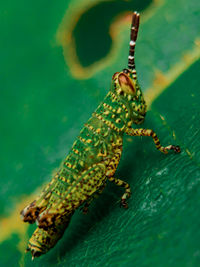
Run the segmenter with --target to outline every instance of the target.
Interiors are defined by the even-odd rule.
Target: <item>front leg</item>
[[[148,136],[152,137],[156,147],[158,150],[165,154],[167,154],[169,150],[172,150],[176,152],[174,153],[180,153],[181,151],[180,147],[178,146],[170,145],[165,147],[161,146],[159,139],[154,131],[150,129],[145,129],[139,128],[141,129],[135,129],[129,128],[127,129],[126,130],[126,134],[130,135],[131,136]]]

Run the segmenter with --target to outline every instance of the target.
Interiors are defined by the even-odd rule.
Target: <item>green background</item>
[[[17,229],[10,232],[6,239],[1,239],[5,226],[1,223],[5,218],[9,218],[19,203],[50,179],[51,175],[66,155],[80,130],[109,89],[110,81],[113,73],[127,67],[127,60],[129,36],[129,26],[119,28],[118,39],[112,40],[108,34],[110,26],[117,16],[127,11],[139,10],[142,16],[136,51],[136,63],[139,80],[144,92],[154,86],[155,74],[158,70],[165,75],[188,52],[192,51],[200,37],[200,0],[149,1],[90,1],[91,6],[84,5],[84,0],[33,1],[29,2],[21,0],[1,3],[0,16],[0,29],[1,35],[0,52],[0,187],[0,266],[7,266],[200,266],[200,151],[200,74],[200,60],[194,60],[193,64],[189,64],[185,71],[167,86],[161,95],[154,100],[143,127],[152,128],[156,131],[163,144],[179,144],[183,150],[180,155],[163,155],[156,150],[150,138],[136,138],[125,137],[124,152],[116,176],[130,183],[133,193],[127,210],[121,209],[118,204],[123,190],[109,184],[99,199],[93,202],[87,215],[77,211],[69,227],[61,241],[46,255],[32,262],[29,254],[24,255],[19,248],[19,244],[27,244],[27,237],[20,235]],[[81,65],[96,68],[92,64],[108,55],[113,46],[113,42],[118,43],[117,49],[101,71],[96,71],[90,79],[77,79],[71,74],[70,67],[64,59],[62,46],[56,41],[56,33],[65,14],[66,21],[78,21],[72,33],[76,46],[76,52]],[[31,225],[27,230],[29,238],[35,227]],[[82,9],[82,15],[78,17],[76,9]]]

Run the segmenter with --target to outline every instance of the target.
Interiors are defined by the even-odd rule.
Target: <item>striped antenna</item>
[[[128,68],[133,71],[134,69],[135,71],[136,74],[135,65],[134,56],[135,50],[135,46],[138,32],[139,26],[139,24],[140,14],[136,12],[133,13],[132,22],[130,38],[130,46],[128,60]]]

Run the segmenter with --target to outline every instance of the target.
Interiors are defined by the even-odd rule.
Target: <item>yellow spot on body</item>
[[[132,123],[132,121],[129,121],[127,124],[128,127],[131,127]]]
[[[103,157],[107,156],[107,155],[106,151],[104,154],[100,153],[99,152],[97,156],[99,157]]]
[[[67,182],[66,181],[65,177],[60,177],[60,178],[63,182]]]
[[[122,91],[122,89],[118,89],[117,92],[119,95]]]
[[[122,112],[122,108],[118,108],[117,111],[118,115],[119,114]]]
[[[68,162],[66,162],[65,165],[70,168],[72,168],[72,165]]]
[[[132,100],[132,96],[130,95],[128,95],[128,99],[129,101]]]
[[[86,142],[86,139],[85,139],[80,136],[79,135],[79,139],[83,142]]]
[[[76,187],[74,187],[71,191],[71,193],[74,193],[76,191]]]
[[[79,154],[79,151],[77,149],[73,149],[73,150],[75,154]]]

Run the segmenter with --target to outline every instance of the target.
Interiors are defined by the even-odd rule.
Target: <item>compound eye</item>
[[[131,72],[127,69],[123,69],[123,73],[128,74]]]
[[[121,88],[124,92],[128,94],[135,95],[136,92],[135,85],[132,80],[132,79],[127,76],[126,74],[122,73],[118,76],[118,80]]]

